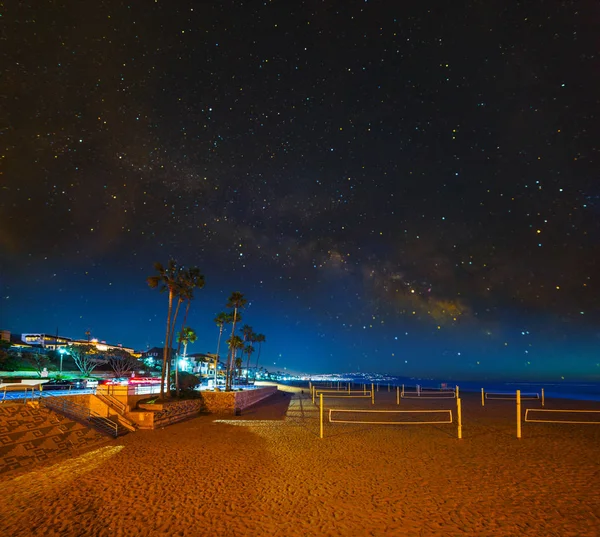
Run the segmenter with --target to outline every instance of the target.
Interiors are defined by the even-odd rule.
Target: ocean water
[[[453,381],[398,377],[388,377],[367,379],[363,376],[357,377],[350,375],[330,375],[326,380],[321,377],[314,381],[320,384],[327,382],[353,382],[357,384],[372,383],[382,386],[390,385],[394,387],[403,385],[414,388],[417,384],[424,388],[439,388],[444,382],[450,389],[458,385],[462,392],[480,392],[482,388],[487,392],[514,394],[518,389],[523,393],[541,393],[541,389],[544,388],[545,397],[577,400],[600,401],[600,382],[584,381],[579,382],[571,381],[555,381],[543,382],[519,381],[501,382],[479,381]],[[303,384],[308,385],[308,381]]]

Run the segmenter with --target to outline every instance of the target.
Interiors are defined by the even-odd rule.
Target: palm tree
[[[223,312],[221,312],[215,317],[214,321],[219,329],[219,334],[216,354],[215,367],[215,388],[217,383],[217,371],[219,360],[220,344],[225,325],[231,323],[233,320],[232,314]]]
[[[251,326],[250,326],[246,324],[242,327],[241,331],[243,335],[243,340],[245,344],[247,344],[251,343],[253,334],[253,330]],[[243,353],[247,352],[246,351],[244,347]],[[246,374],[246,382],[247,380],[248,374]]]
[[[161,374],[161,386],[160,397],[164,400],[164,394],[165,376],[170,353],[171,317],[174,296],[178,296],[180,275],[182,269],[178,265],[173,259],[170,259],[166,268],[161,264],[157,262],[154,265],[157,274],[147,278],[147,282],[150,288],[154,289],[158,288],[160,292],[168,291],[168,311],[166,327],[165,345],[163,355],[163,364]]]
[[[228,373],[226,381],[226,390],[230,389],[232,380],[234,364],[237,368],[237,363],[236,354],[238,349],[243,348],[244,344],[242,340],[239,336],[232,335],[227,341],[230,351],[230,360],[231,366],[228,370]]]
[[[247,355],[247,359],[246,384],[248,383],[248,375],[250,359],[251,355],[255,350],[253,346],[249,344],[244,347],[244,351]],[[248,340],[252,342],[252,339]]]
[[[257,358],[255,368],[255,380],[256,378],[256,373],[258,370],[258,366],[262,345],[262,343],[266,342],[266,339],[264,334],[256,334],[255,337],[254,342],[258,343],[259,345],[259,350],[257,356]]]
[[[197,267],[190,267],[187,271],[183,271],[180,275],[180,284],[178,302],[178,307],[183,301],[187,301],[181,331],[183,331],[186,324],[191,302],[194,297],[194,290],[203,288],[205,284],[204,276],[202,275]],[[177,395],[179,395],[178,368],[178,363],[177,359],[180,353],[181,344],[183,340],[178,340],[178,345],[176,353],[175,382]],[[173,322],[173,324],[172,331],[175,327]],[[177,315],[177,310],[176,312],[175,319]]]
[[[236,376],[238,380],[241,376],[242,360],[242,358],[241,357],[237,357],[235,360],[235,362]]]
[[[178,342],[184,346],[184,351],[183,356],[185,357],[187,354],[187,348],[188,344],[194,344],[197,340],[197,335],[193,328],[187,327],[183,327],[179,333],[177,338]]]
[[[230,296],[227,305],[228,308],[233,308],[233,314],[231,339],[235,338],[235,329],[238,318],[238,310],[243,309],[248,301],[244,297],[244,295],[240,292],[233,292]],[[227,372],[228,372],[226,383],[226,390],[231,389],[231,381],[229,373],[233,367],[233,363],[235,351],[234,347],[228,360]]]

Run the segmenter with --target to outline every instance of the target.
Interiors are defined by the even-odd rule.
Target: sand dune
[[[107,443],[95,451],[17,476],[6,475],[0,486],[0,518],[5,535],[89,536],[347,536],[598,536],[600,532],[600,425],[523,424],[523,439],[515,438],[514,403],[500,402],[482,408],[477,396],[463,395],[464,439],[457,440],[455,425],[401,426],[325,424],[325,438],[319,439],[318,412],[308,397],[292,390],[285,395],[277,395],[239,417],[224,419],[205,416],[156,431],[141,431]],[[453,408],[454,401],[402,402],[402,408]],[[393,394],[380,393],[377,408],[394,408]],[[568,403],[590,409],[594,403]]]

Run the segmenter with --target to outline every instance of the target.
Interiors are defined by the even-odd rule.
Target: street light
[[[60,373],[62,373],[63,367],[63,357],[66,352],[64,348],[60,348],[59,350],[60,360]]]

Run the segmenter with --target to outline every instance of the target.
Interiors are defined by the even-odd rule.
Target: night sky
[[[600,379],[600,288],[599,284],[600,240],[600,5],[589,0],[432,2],[343,0],[94,2],[62,1],[54,2],[10,2],[2,11],[0,230],[0,327],[14,333],[43,331],[83,339],[88,328],[94,338],[141,349],[163,344],[167,299],[145,283],[155,261],[166,263],[170,257],[201,268],[207,283],[192,305],[189,323],[200,335],[188,352],[215,352],[218,332],[213,320],[232,291],[242,291],[249,301],[243,321],[266,336],[260,363],[268,369],[317,373],[363,371],[443,378]]]

